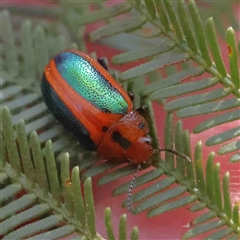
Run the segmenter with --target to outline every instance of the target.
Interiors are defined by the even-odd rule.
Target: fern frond
[[[192,163],[186,162],[182,159],[177,159],[176,163],[172,156],[165,156],[166,161],[155,162],[156,169],[146,173],[136,179],[134,188],[137,190],[140,185],[142,189],[133,195],[133,201],[136,205],[133,211],[134,214],[147,210],[149,217],[153,217],[162,213],[188,205],[190,205],[190,211],[201,211],[206,208],[211,215],[204,214],[195,219],[193,227],[184,235],[187,239],[210,231],[209,236],[215,231],[214,235],[223,237],[232,234],[239,235],[239,224],[232,224],[234,208],[231,204],[229,188],[229,173],[225,173],[222,186],[220,176],[220,163],[214,164],[214,153],[211,153],[207,160],[206,167],[204,170],[202,155],[202,147],[200,142],[195,149],[195,155]],[[174,141],[177,151],[183,152],[184,147],[188,146],[189,137],[187,133],[183,132],[179,121],[175,129],[175,139],[185,139],[184,144],[179,140]],[[172,138],[166,138],[166,136],[171,136],[166,132],[171,132],[172,116],[167,116],[167,123],[165,127],[165,147],[171,148],[172,144]],[[114,195],[118,195],[126,192],[130,182],[126,182],[114,191]],[[99,182],[104,183],[113,180],[113,175],[108,174],[101,178]],[[145,186],[146,184],[155,181],[154,184]],[[189,150],[184,152],[190,157]],[[209,220],[216,219],[211,223]]]
[[[7,108],[1,108],[1,136],[3,135],[4,150],[7,154],[1,156],[1,195],[1,221],[0,226],[2,239],[20,239],[28,237],[39,239],[61,238],[65,236],[69,236],[75,233],[83,237],[93,239],[104,239],[96,232],[95,221],[95,215],[91,179],[87,178],[84,182],[84,198],[81,189],[80,175],[79,167],[74,167],[70,175],[69,168],[69,155],[66,153],[61,156],[61,169],[60,173],[61,179],[58,178],[55,158],[51,141],[46,142],[45,152],[42,151],[38,137],[36,132],[31,133],[29,142],[26,137],[24,122],[20,121],[16,126],[17,130],[17,135],[16,140],[10,114]],[[124,214],[120,220],[119,231],[119,235],[126,239],[126,217]],[[111,210],[107,208],[105,213],[109,239],[114,235],[112,226],[108,223],[112,220],[109,214]],[[135,227],[132,239],[138,239],[138,231]]]
[[[223,1],[219,2],[206,2],[202,4],[202,2],[198,2],[199,4],[198,3],[199,12],[202,18],[202,19],[206,19],[212,17],[214,18],[216,23],[216,27],[219,33],[224,37],[225,33],[224,26],[222,23],[221,19],[223,19],[223,17],[227,17],[229,26],[230,25],[233,26],[234,29],[238,29],[239,27],[239,23],[236,18],[235,20],[234,13],[234,7],[230,4],[228,4],[234,1],[226,2],[228,1]]]
[[[3,52],[2,54],[4,58],[3,73],[4,80],[10,82],[19,84],[25,89],[39,93],[39,87],[38,80],[42,75],[42,71],[46,65],[50,58],[58,52],[68,47],[77,48],[76,44],[72,43],[72,44],[67,45],[65,40],[63,36],[58,36],[51,38],[47,38],[44,31],[42,27],[36,26],[32,32],[32,23],[28,19],[21,25],[20,34],[20,42],[21,46],[17,47],[15,44],[15,38],[11,21],[9,15],[8,11],[5,10],[1,12],[1,18],[5,23],[2,27],[1,35],[3,46],[4,44]],[[18,61],[20,57],[22,60]]]
[[[147,97],[152,100],[157,101],[164,99],[169,99],[164,108],[169,112],[177,111],[177,115],[181,118],[187,118],[199,115],[213,114],[219,111],[233,110],[231,114],[220,113],[216,118],[211,118],[205,122],[196,126],[194,132],[199,133],[207,129],[216,127],[217,125],[240,119],[238,109],[240,105],[237,99],[240,97],[239,84],[238,54],[236,44],[235,35],[233,29],[229,28],[226,33],[226,37],[229,50],[230,69],[230,73],[227,73],[225,64],[223,62],[216,36],[215,26],[212,17],[206,21],[206,27],[204,27],[194,1],[189,2],[188,9],[183,0],[177,2],[175,10],[171,2],[165,1],[144,1],[145,7],[139,5],[138,1],[132,2],[133,8],[146,17],[148,23],[153,26],[151,30],[159,29],[159,36],[154,36],[158,42],[163,42],[163,44],[152,44],[153,46],[130,51],[113,57],[112,61],[116,64],[123,64],[143,59],[146,62],[127,70],[120,75],[120,82],[131,81],[140,76],[149,74],[170,65],[176,65],[183,62],[189,62],[188,67],[179,72],[173,74],[164,79],[158,79],[146,86],[143,86],[140,92],[140,97]],[[188,81],[185,83],[180,83],[186,80],[198,76],[199,80]],[[194,92],[198,93],[193,96],[184,96]],[[202,77],[202,73],[208,73],[209,77]],[[224,99],[231,94],[233,95],[232,99]],[[222,87],[212,88],[222,83]],[[142,32],[145,32],[145,25],[142,26]],[[171,97],[177,97],[177,99],[171,101]],[[223,148],[219,152],[223,153]],[[145,38],[144,34],[140,37]],[[94,31],[91,35],[95,35]],[[227,139],[231,139],[230,135]]]
[[[107,25],[90,33],[90,39],[94,40],[120,33],[125,33],[139,37],[147,44],[137,49],[114,56],[112,60],[115,64],[121,64],[142,61],[118,75],[126,90],[132,89],[137,97],[134,101],[138,105],[146,104],[148,108],[147,118],[155,146],[159,146],[151,100],[164,104],[164,109],[169,113],[177,111],[178,117],[185,118],[206,114],[210,115],[208,120],[196,126],[195,134],[229,121],[239,120],[238,104],[239,90],[238,54],[233,30],[229,29],[226,34],[230,52],[230,74],[226,70],[216,38],[215,27],[212,18],[208,19],[204,28],[194,1],[190,1],[189,5],[185,5],[184,1],[178,1],[176,7],[169,1],[141,1],[137,0],[111,7],[107,12],[103,4],[99,2],[99,8],[87,15],[79,9],[66,4],[62,0],[60,12],[66,10],[62,23],[66,28],[71,40],[79,39],[75,33],[76,29],[83,35],[86,23],[104,20]],[[31,26],[35,24],[34,20],[23,23],[21,38],[22,47],[17,47],[14,43],[16,38],[7,12],[2,12],[8,26],[4,31],[5,37],[1,53],[4,59],[3,76],[1,87],[3,94],[3,103],[11,108],[14,126],[22,118],[26,123],[26,129],[27,135],[34,130],[39,131],[39,141],[43,144],[51,137],[55,154],[68,150],[75,165],[79,165],[83,171],[82,178],[99,175],[104,172],[98,183],[102,185],[133,173],[136,169],[129,165],[108,162],[98,163],[95,155],[82,150],[80,157],[75,154],[79,152],[79,146],[76,141],[67,137],[63,129],[54,123],[52,116],[47,111],[39,96],[37,80],[42,73],[44,63],[58,51],[72,44],[64,44],[65,38],[57,32],[53,35],[48,33],[49,28],[43,25],[34,28],[34,39],[31,35]],[[174,157],[169,154],[165,155],[166,161],[162,161],[157,155],[153,160],[153,165],[156,169],[150,171],[137,178],[135,186],[140,186],[144,189],[134,194],[133,200],[136,205],[133,213],[137,213],[147,210],[149,216],[154,216],[186,205],[191,206],[190,211],[208,210],[205,215],[200,215],[195,221],[191,230],[186,233],[185,237],[193,237],[205,232],[210,238],[227,237],[234,239],[239,236],[239,220],[238,205],[231,206],[228,182],[229,176],[225,173],[222,187],[219,174],[220,164],[213,165],[213,154],[210,154],[205,169],[201,152],[201,143],[196,146],[193,162],[189,163]],[[182,130],[181,122],[178,122],[174,130],[174,142],[172,134],[173,125],[171,113],[166,119],[165,136],[165,146],[172,149],[174,144],[177,150],[191,157],[189,133]],[[223,143],[231,138],[231,143],[218,149],[220,154],[234,151],[229,161],[235,162],[239,161],[240,157],[239,153],[235,153],[239,148],[239,143],[236,139],[239,129],[234,127],[209,138],[206,143],[210,145]],[[72,216],[74,203],[71,202],[69,190],[70,186],[66,185],[63,189],[67,215]],[[118,195],[126,192],[129,182],[115,188],[114,195]],[[106,210],[106,219],[109,237],[113,236],[109,219],[110,212]],[[48,180],[55,182],[51,188],[59,189],[56,176],[46,175]],[[59,205],[60,199],[58,190],[51,190],[56,193],[53,198]],[[61,182],[69,183],[69,172],[66,172]],[[48,153],[51,144],[47,143],[43,151]],[[14,184],[13,193],[19,192],[19,186]],[[162,74],[158,69],[166,69],[167,77]],[[55,164],[53,155],[45,157]],[[43,193],[50,190],[46,186],[41,186]],[[1,156],[5,156],[4,143],[2,149]],[[7,181],[7,174],[3,173],[3,181]],[[28,176],[32,183],[35,174]],[[27,145],[20,148],[27,153]],[[69,230],[69,227],[58,230],[60,232]],[[32,143],[37,135],[31,134]],[[78,211],[85,212],[82,204]],[[151,183],[150,187],[145,187],[144,183]],[[13,72],[11,68],[13,63],[16,67]],[[19,56],[23,57],[24,61],[19,61]],[[132,19],[141,19],[133,23]],[[79,213],[79,222],[86,220],[81,219]],[[124,20],[120,17],[126,13]],[[132,234],[135,239],[137,231]],[[74,202],[82,202],[80,198]],[[58,12],[53,17],[60,16]],[[151,83],[145,84],[146,79]],[[55,26],[50,22],[48,26]],[[32,166],[25,166],[24,170]],[[91,234],[95,231],[93,226]],[[31,72],[27,71],[31,66]],[[25,82],[25,78],[31,79]],[[215,117],[211,118],[211,112]]]
[[[149,84],[146,88],[143,86],[140,92],[142,97],[146,96],[153,100],[158,101],[169,98],[179,96],[177,100],[170,101],[164,106],[167,111],[177,111],[178,117],[190,117],[198,115],[211,114],[217,111],[224,111],[228,109],[235,109],[239,107],[238,101],[234,98],[235,104],[230,104],[229,101],[224,99],[227,95],[232,93],[239,96],[238,86],[239,78],[237,53],[233,30],[228,29],[229,49],[231,49],[231,75],[233,75],[234,85],[230,83],[231,79],[226,72],[226,68],[223,63],[217,42],[214,24],[210,17],[207,22],[205,31],[203,27],[195,5],[192,0],[189,5],[189,13],[193,18],[189,19],[184,2],[180,1],[177,5],[178,15],[174,12],[172,5],[167,1],[154,3],[156,9],[163,9],[167,10],[161,15],[159,23],[156,17],[152,19],[152,11],[147,16],[147,20],[160,29],[162,34],[157,38],[167,37],[171,44],[162,44],[151,49],[147,48],[140,51],[132,51],[114,57],[113,60],[115,64],[125,63],[129,61],[136,61],[143,58],[152,57],[153,60],[124,72],[120,76],[121,81],[128,81],[133,78],[149,73],[162,67],[191,59],[199,64],[199,68],[190,66],[180,72],[170,76],[174,81],[167,79]],[[34,63],[32,46],[31,39],[29,32],[29,21],[22,26],[23,37],[23,55],[26,60],[24,68],[25,75],[34,76]],[[124,13],[128,12],[132,9],[128,3],[124,3],[112,7],[111,15],[107,14],[105,9],[100,9],[93,13],[93,19],[89,18],[90,22],[102,20],[108,17],[113,18]],[[41,71],[52,54],[46,52],[46,49],[54,49],[56,53],[60,49],[47,48],[45,43],[37,43],[33,44],[38,48],[39,58],[36,75],[41,74]],[[111,25],[95,31],[91,34],[90,38],[99,31],[103,31],[102,35],[106,36],[116,34],[116,29],[121,32],[128,31],[134,32],[131,28],[123,22],[117,20],[116,24],[124,25],[122,29],[113,27],[113,33],[108,29]],[[7,53],[6,58],[10,57],[9,61],[9,66],[14,63],[19,64],[16,60],[16,56],[12,59],[15,53],[12,32],[3,34],[8,39],[10,39]],[[208,79],[197,82],[188,83],[174,86],[174,85],[183,81],[187,78],[200,75],[204,73],[204,69],[213,76]],[[214,122],[215,119],[209,119],[204,126],[200,125],[196,126],[195,133],[201,132],[207,129],[215,127],[217,124],[208,125],[208,128],[204,127],[210,122]],[[180,97],[183,95],[202,90],[204,89],[209,91],[199,99],[197,95],[191,97]],[[208,36],[209,48],[212,52],[215,63],[212,62],[207,46],[205,35]],[[47,41],[41,37],[40,28],[36,28],[37,41]],[[215,90],[210,87],[222,82],[224,88]],[[225,123],[224,116],[219,115],[219,124]],[[235,111],[236,118],[234,117],[227,120],[228,122],[237,119],[239,114]],[[138,8],[138,5],[133,5],[136,9],[144,14],[144,10]],[[195,28],[193,30],[189,24],[192,19]],[[216,109],[214,105],[228,105]],[[171,23],[176,32],[170,30]],[[136,22],[141,23],[138,21],[132,21],[127,18],[130,23]],[[4,14],[6,22],[10,22]],[[61,44],[55,44],[55,46],[61,46]],[[16,72],[19,67],[15,66]],[[10,24],[7,29],[11,29]],[[30,84],[25,82],[25,86]],[[234,159],[238,156],[234,154]],[[85,23],[78,22],[81,25]],[[174,37],[174,33],[176,33],[176,38]],[[30,67],[31,71],[27,71]],[[209,108],[212,104],[213,108]],[[224,153],[220,149],[219,152]],[[61,49],[65,48],[62,45]],[[197,110],[204,109],[198,112]],[[228,136],[229,140],[232,137]],[[197,31],[195,29],[202,29]],[[184,33],[184,40],[182,37]]]

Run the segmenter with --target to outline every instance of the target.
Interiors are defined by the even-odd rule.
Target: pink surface
[[[189,228],[196,217],[200,215],[200,212],[196,213],[191,213],[186,209],[190,206],[175,210],[150,219],[146,218],[146,214],[144,213],[134,216],[130,214],[124,209],[121,208],[121,204],[125,198],[125,194],[117,197],[111,197],[111,193],[115,187],[131,179],[131,177],[118,180],[113,183],[100,187],[96,186],[96,178],[93,179],[93,183],[94,198],[96,206],[96,216],[97,230],[102,236],[106,237],[106,234],[104,222],[104,209],[107,207],[111,207],[112,211],[113,223],[115,230],[118,231],[118,221],[122,213],[126,213],[128,220],[128,230],[137,225],[140,230],[140,239],[181,239],[183,235]],[[221,162],[221,176],[228,171],[230,172],[230,186],[232,203],[239,202],[240,193],[239,190],[240,180],[239,175],[240,163],[232,164],[228,162],[229,155],[221,156],[216,155],[215,162]],[[191,144],[192,148],[200,139],[204,143],[206,139],[215,134],[234,127],[239,126],[239,121],[221,125],[213,129],[208,130],[196,135],[191,133]],[[98,57],[105,56],[110,60],[111,58],[117,51],[95,43],[88,43],[88,52],[96,51]],[[163,129],[165,118],[165,113],[162,108],[162,106],[158,106],[154,103],[155,114],[157,126],[161,144],[163,144]],[[205,116],[201,117],[196,117],[183,120],[183,129],[193,130],[196,125],[206,119],[210,118],[210,116]],[[220,147],[209,147],[203,146],[203,157],[205,160],[211,151],[216,151]],[[227,53],[227,47],[224,41],[220,40],[225,63],[228,64]],[[237,15],[239,10],[239,4],[234,4]],[[38,1],[31,1],[32,4],[42,4]],[[30,4],[28,1],[19,1],[19,3],[26,3]],[[124,68],[118,65],[117,69],[124,70]],[[130,231],[128,231],[128,235],[130,238]],[[137,187],[134,192],[138,191]],[[117,1],[111,1],[115,3]]]

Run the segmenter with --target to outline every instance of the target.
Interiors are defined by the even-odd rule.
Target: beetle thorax
[[[99,156],[107,159],[111,159],[115,158],[124,161],[129,161],[135,164],[138,164],[148,160],[153,153],[151,142],[151,138],[149,136],[149,129],[146,120],[139,114],[135,111],[132,111],[125,115],[105,133],[103,140],[100,143],[97,150]]]

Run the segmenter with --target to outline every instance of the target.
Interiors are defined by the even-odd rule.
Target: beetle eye
[[[144,121],[143,123],[142,121],[140,124],[139,122],[138,128],[142,130],[143,128],[144,130],[145,125]]]
[[[152,138],[148,136],[149,137],[145,137],[144,142],[149,145],[153,144],[152,143]]]

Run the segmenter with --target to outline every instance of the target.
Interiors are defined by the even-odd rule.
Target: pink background
[[[111,197],[111,193],[115,187],[120,185],[128,180],[131,180],[131,177],[118,179],[114,182],[101,187],[97,186],[96,184],[98,177],[93,179],[93,187],[96,210],[96,217],[97,231],[105,238],[106,234],[104,222],[104,209],[110,206],[112,210],[113,224],[117,233],[118,229],[118,224],[121,214],[126,213],[128,220],[128,235],[130,238],[130,229],[137,225],[140,230],[140,235],[139,239],[181,239],[183,235],[189,228],[196,217],[201,215],[201,212],[191,213],[187,210],[191,205],[183,208],[172,211],[150,219],[146,217],[146,212],[135,216],[128,213],[126,209],[120,207],[126,196],[122,195],[117,197]],[[221,176],[228,171],[230,172],[230,186],[232,203],[239,202],[239,198],[240,194],[239,189],[240,179],[239,175],[240,163],[229,163],[228,161],[230,154],[222,156],[216,155],[215,162],[221,162]],[[191,145],[193,150],[196,143],[200,140],[202,140],[203,146],[203,159],[206,159],[208,155],[211,151],[217,151],[219,147],[208,147],[204,146],[205,140],[210,136],[240,125],[238,120],[227,124],[221,125],[213,129],[208,130],[196,135],[191,133]],[[98,57],[104,56],[108,58],[110,67],[113,66],[110,62],[111,57],[117,53],[119,53],[119,51],[100,44],[87,42],[87,47],[88,53],[95,51]],[[160,139],[161,147],[163,144],[163,128],[166,114],[163,110],[163,107],[156,104],[154,104],[155,116],[158,132]],[[211,117],[207,115],[208,116],[195,117],[183,120],[183,128],[187,129],[191,132],[197,124]],[[219,41],[225,63],[228,68],[227,46],[224,40],[219,37]],[[42,5],[42,1],[8,1],[8,3],[16,4],[17,3],[37,4]],[[239,15],[240,3],[233,4],[236,15]],[[99,24],[92,24],[87,27],[87,33]],[[126,67],[114,66],[118,70],[126,70]],[[121,1],[111,1],[111,4],[119,3]],[[197,239],[203,238],[205,235],[200,235]],[[239,41],[239,33],[237,33],[236,37]],[[136,192],[140,189],[136,188],[133,192]]]

